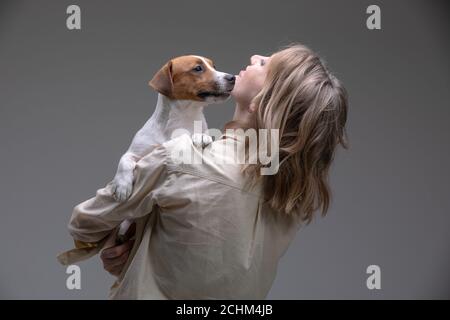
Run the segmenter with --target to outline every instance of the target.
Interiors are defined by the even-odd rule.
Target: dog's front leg
[[[122,202],[126,200],[131,195],[133,187],[134,173],[134,169],[136,165],[137,156],[130,152],[126,152],[121,158],[119,162],[118,168],[115,176],[112,182],[112,194],[116,201]]]

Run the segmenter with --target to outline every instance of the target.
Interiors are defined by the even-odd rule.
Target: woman
[[[303,45],[293,45],[268,57],[256,55],[251,57],[251,64],[237,76],[232,95],[236,102],[234,118],[225,128],[279,129],[279,170],[273,175],[261,175],[262,164],[218,163],[212,160],[224,155],[223,151],[232,144],[245,149],[245,136],[238,133],[225,134],[201,152],[193,146],[190,137],[185,135],[165,143],[139,162],[136,169],[136,180],[133,194],[125,204],[116,204],[106,189],[100,189],[95,197],[76,207],[69,226],[75,240],[94,244],[103,239],[125,218],[133,218],[136,222],[136,239],[102,251],[101,256],[105,269],[119,278],[110,293],[110,298],[153,299],[262,299],[266,297],[275,276],[278,262],[288,247],[302,222],[309,223],[317,209],[326,214],[330,200],[330,194],[327,177],[337,144],[346,147],[345,128],[347,113],[347,95],[342,85],[327,69],[317,55]],[[171,151],[179,147],[187,152],[201,153],[202,164],[176,164],[171,157]]]

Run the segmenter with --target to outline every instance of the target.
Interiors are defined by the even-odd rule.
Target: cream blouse
[[[69,229],[77,247],[58,256],[59,261],[67,265],[84,259],[109,246],[121,221],[125,219],[133,219],[137,223],[135,243],[125,267],[110,291],[110,299],[265,299],[275,278],[278,262],[294,237],[300,225],[299,219],[279,215],[262,202],[260,185],[250,190],[244,188],[245,180],[240,166],[229,153],[230,147],[244,148],[244,136],[238,134],[226,135],[202,149],[193,145],[190,135],[183,135],[158,146],[138,162],[135,171],[135,181],[132,195],[125,203],[117,203],[111,196],[110,184],[96,192],[96,196],[75,206],[69,225]],[[188,164],[182,163],[173,155],[181,153],[200,157],[201,163]]]

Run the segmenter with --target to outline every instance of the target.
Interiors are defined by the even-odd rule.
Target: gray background
[[[280,264],[277,277],[268,298],[306,299],[315,298],[345,299],[350,298],[372,299],[449,298],[450,294],[449,138],[449,6],[439,1],[170,1],[2,1],[0,5],[0,177],[1,220],[0,225],[0,298],[77,299],[104,298],[113,279],[102,269],[98,257],[82,264],[82,290],[68,291],[65,286],[66,270],[55,261],[56,254],[72,246],[66,225],[74,205],[92,196],[112,178],[119,158],[128,145],[134,133],[153,112],[157,96],[146,83],[168,58],[183,54],[195,53],[212,57],[220,70],[236,73],[247,64],[252,53],[268,54],[293,41],[302,42],[317,51],[346,86],[350,94],[348,128],[351,150],[338,152],[331,177],[333,200],[329,215],[300,230]],[[220,128],[233,114],[233,105],[230,101],[222,105],[209,107],[206,112],[210,127]],[[69,31],[66,27],[66,7],[74,3],[80,5],[82,12],[82,31]],[[366,7],[377,3],[382,9],[382,30],[371,31],[366,28]],[[366,289],[366,267],[372,264],[380,265],[382,273],[382,290]]]

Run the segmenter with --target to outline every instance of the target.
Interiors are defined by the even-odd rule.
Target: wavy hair
[[[348,99],[346,90],[338,79],[330,73],[321,58],[306,46],[299,44],[292,44],[272,55],[263,88],[251,103],[258,106],[256,113],[256,129],[279,129],[279,163],[278,172],[273,175],[260,175],[260,169],[265,166],[260,163],[244,165],[243,171],[249,175],[251,185],[262,181],[264,197],[269,205],[278,212],[289,215],[298,214],[302,221],[310,222],[316,210],[321,209],[323,217],[328,211],[331,195],[328,179],[329,170],[332,163],[337,145],[348,148],[345,126],[347,118]]]

